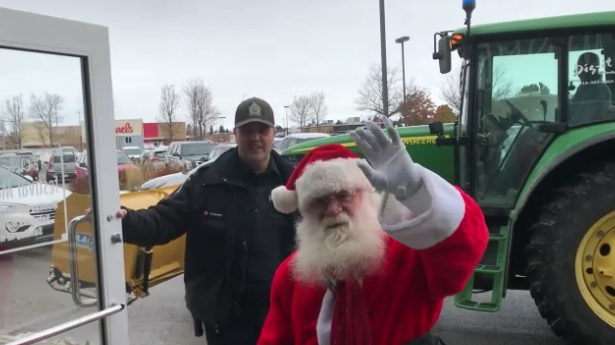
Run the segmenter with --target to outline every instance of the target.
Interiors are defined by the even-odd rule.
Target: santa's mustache
[[[324,232],[324,236],[323,240],[325,247],[336,247],[341,244],[345,242],[349,237],[351,235],[349,230],[352,219],[346,213],[342,213],[334,217],[330,217],[324,218],[321,222],[321,228]]]
[[[351,220],[347,213],[341,213],[334,217],[324,217],[320,224],[323,229],[333,229],[337,228],[346,227],[348,226]]]

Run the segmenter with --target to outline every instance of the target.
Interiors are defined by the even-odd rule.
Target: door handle
[[[97,299],[91,299],[87,301],[83,301],[80,291],[80,286],[78,277],[77,246],[77,234],[76,229],[78,225],[87,221],[86,216],[82,215],[74,218],[69,222],[67,230],[69,253],[69,261],[70,273],[71,293],[73,301],[76,305],[84,307],[95,305],[97,303]]]
[[[77,328],[120,312],[125,308],[125,304],[115,304],[108,308],[79,318],[36,333],[11,342],[5,345],[28,345],[37,343]]]

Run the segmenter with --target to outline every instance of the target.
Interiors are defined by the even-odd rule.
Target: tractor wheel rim
[[[587,232],[584,236],[578,248],[575,263],[576,278],[578,286],[582,296],[591,310],[600,318],[615,329],[615,211],[606,215],[595,223]]]

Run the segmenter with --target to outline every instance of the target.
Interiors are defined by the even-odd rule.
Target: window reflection
[[[615,91],[615,71],[613,59],[615,55],[615,38],[613,34],[593,34],[573,36],[568,39],[569,59],[569,80],[568,93],[569,107],[568,122],[571,127],[601,121],[615,119],[615,108],[613,104],[613,95]]]

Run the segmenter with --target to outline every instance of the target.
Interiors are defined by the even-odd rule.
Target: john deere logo
[[[88,234],[81,233],[77,233],[76,236],[76,241],[77,247],[85,248],[91,252],[94,250],[94,239],[92,235]]]
[[[249,108],[249,116],[262,116],[261,111],[261,107],[255,102],[253,102]]]

